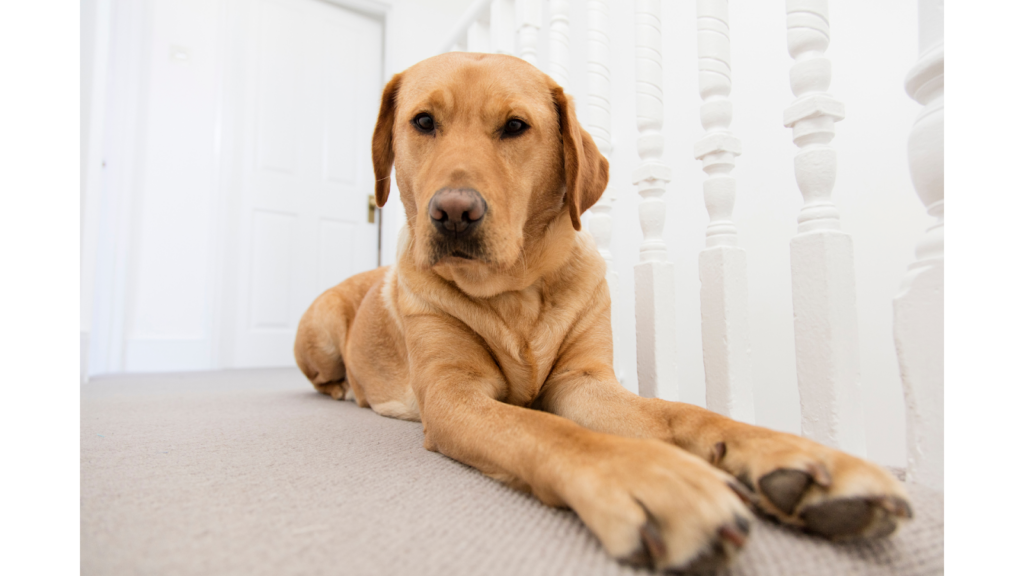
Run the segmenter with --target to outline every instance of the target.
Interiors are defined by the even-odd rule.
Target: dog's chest
[[[517,405],[529,405],[534,400],[556,361],[560,348],[576,314],[550,299],[540,288],[530,288],[510,297],[496,297],[490,303],[490,311],[493,315],[493,329],[480,334],[487,343],[508,383],[508,394],[505,402]]]

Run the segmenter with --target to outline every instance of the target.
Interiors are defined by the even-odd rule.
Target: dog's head
[[[377,206],[383,206],[388,198],[393,165],[408,221],[413,259],[418,267],[441,269],[464,278],[485,278],[524,266],[531,246],[562,228],[580,230],[580,215],[599,199],[608,182],[608,163],[578,123],[572,100],[554,81],[527,62],[511,56],[458,53],[448,53],[425,60],[392,78],[384,90],[372,144]]]

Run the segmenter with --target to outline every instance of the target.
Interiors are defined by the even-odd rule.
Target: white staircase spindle
[[[671,177],[671,169],[661,161],[664,145],[662,130],[663,111],[660,0],[637,0],[635,6],[637,121],[639,132],[637,143],[641,164],[633,173],[633,182],[642,198],[639,209],[643,239],[640,250],[640,263],[635,266],[635,294],[638,389],[641,396],[678,400],[675,355],[675,322],[673,268],[669,260],[663,235],[666,213],[665,201],[661,198]]]
[[[699,256],[702,332],[707,408],[739,421],[754,423],[754,405],[750,351],[746,265],[745,251],[737,246],[737,231],[731,217],[736,195],[736,181],[730,174],[741,151],[740,140],[729,131],[732,117],[732,104],[728,98],[731,91],[730,41],[727,0],[696,0],[699,90],[703,101],[700,111],[701,122],[707,133],[695,143],[694,152],[708,176],[704,183],[704,197],[710,219],[706,234],[706,247]]]
[[[515,55],[515,11],[514,0],[492,0],[490,6],[490,29],[491,51],[498,54]]]
[[[570,7],[569,0],[551,0],[550,4],[551,18],[549,28],[549,75],[568,92],[570,92],[569,86],[571,55],[569,41],[569,15]]]
[[[535,66],[539,66],[537,55],[540,29],[542,20],[542,7],[541,0],[516,0],[515,8],[516,12],[516,53],[519,57]]]
[[[919,0],[919,59],[906,76],[906,90],[911,97],[924,106],[911,129],[908,142],[909,165],[914,186],[929,215],[937,218],[916,247],[916,261],[910,265],[894,303],[894,334],[906,405],[907,447],[907,479],[939,490],[944,489],[944,435],[943,424],[944,406],[944,55],[943,0]]]
[[[489,21],[485,19],[487,13],[485,11],[485,16],[482,16],[471,23],[467,30],[466,37],[467,52],[487,53],[491,51],[490,42],[490,26]]]
[[[834,136],[834,123],[844,118],[844,105],[826,93],[831,81],[831,62],[823,55],[830,41],[827,0],[786,0],[789,53],[795,61],[790,70],[791,87],[796,99],[784,112],[784,126],[793,128],[793,140],[800,147],[794,159],[796,179],[805,202],[798,217],[798,232],[791,241],[791,256],[797,375],[800,396],[802,433],[813,440],[861,456],[865,455],[865,431],[859,379],[859,350],[852,238],[840,230],[839,215],[831,197],[836,175],[836,152],[829,144]]]
[[[588,130],[602,155],[609,159],[612,151],[610,130],[611,122],[610,97],[611,93],[610,62],[610,13],[607,0],[587,0],[588,26],[588,105],[589,121]],[[613,230],[612,203],[615,199],[615,193],[609,185],[600,199],[589,211],[588,228],[606,264],[606,279],[611,299],[611,314],[613,337],[614,366],[619,382],[635,392],[635,383],[622,372],[624,348],[622,341],[624,329],[619,323],[620,306],[618,287],[618,273],[614,270],[611,243]]]

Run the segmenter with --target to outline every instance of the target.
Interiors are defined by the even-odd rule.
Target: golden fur
[[[751,504],[783,521],[838,540],[891,534],[910,513],[901,484],[878,466],[799,437],[733,421],[695,406],[637,397],[618,384],[613,373],[610,307],[604,263],[587,232],[580,232],[580,215],[598,200],[608,181],[608,163],[578,123],[570,96],[533,66],[510,56],[451,53],[428,59],[395,76],[385,87],[372,144],[378,206],[387,202],[393,166],[408,222],[396,265],[356,275],[321,295],[301,318],[295,345],[296,362],[318,391],[394,417],[422,421],[425,446],[535,495],[546,504],[572,507],[614,557],[660,568],[699,568],[723,564],[744,544]],[[436,191],[446,188],[477,189],[489,207],[473,241],[445,238],[433,226],[426,207]],[[511,118],[523,121],[530,127],[512,138],[503,130]],[[435,130],[426,134],[412,123],[421,114],[430,114]],[[451,242],[464,242],[473,258],[452,256]]]

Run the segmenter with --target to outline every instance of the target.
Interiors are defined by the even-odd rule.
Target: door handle
[[[375,217],[377,209],[375,202],[375,196],[371,194],[372,195],[368,195],[368,206],[367,223],[375,223]]]

